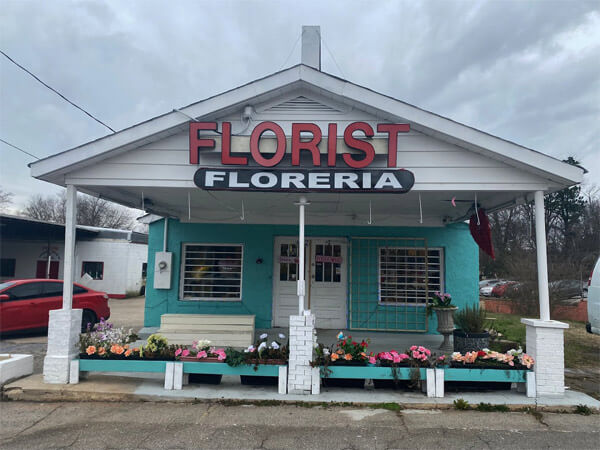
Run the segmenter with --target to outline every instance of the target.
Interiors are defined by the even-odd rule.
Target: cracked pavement
[[[524,412],[507,413],[445,410],[410,410],[398,411],[353,407],[305,407],[289,405],[267,406],[247,405],[227,406],[216,403],[179,404],[175,403],[127,403],[123,402],[61,403],[4,402],[0,403],[0,447],[4,449],[70,448],[222,448],[263,449],[301,448],[306,449],[381,449],[404,448],[418,449],[491,448],[564,448],[593,449],[600,441],[600,415],[583,416],[572,414],[544,413],[541,419]]]

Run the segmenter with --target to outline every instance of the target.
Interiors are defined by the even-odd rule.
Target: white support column
[[[43,375],[45,383],[66,384],[71,380],[77,382],[77,377],[70,377],[71,372],[70,368],[71,362],[78,354],[77,348],[81,327],[82,309],[72,309],[73,286],[74,276],[77,203],[77,190],[75,186],[68,184],[66,199],[64,270],[63,301],[63,308],[59,310],[52,310],[49,314],[48,339],[47,353],[44,359]]]
[[[545,220],[544,195],[544,191],[536,191],[534,195],[535,207],[535,222],[536,236],[537,258],[538,282],[540,313],[540,319],[544,321],[550,320],[549,290],[548,285],[548,279],[547,258]]]
[[[537,256],[538,282],[540,314],[540,319],[520,319],[526,326],[526,352],[535,359],[534,369],[535,377],[528,377],[527,388],[528,395],[534,395],[538,397],[548,395],[564,395],[564,329],[568,328],[568,324],[557,321],[550,320],[550,310],[547,261],[544,198],[544,191],[536,191],[534,195]],[[530,385],[534,383],[536,388]]]
[[[299,244],[298,242],[299,254],[298,279],[297,284],[297,292],[299,304],[299,310],[298,314],[301,315],[304,313],[305,297],[306,288],[305,281],[305,212],[305,206],[310,204],[304,196],[300,198],[299,203],[295,203],[299,208]]]

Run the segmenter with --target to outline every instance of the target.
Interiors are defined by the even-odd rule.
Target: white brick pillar
[[[527,353],[534,358],[535,386],[536,396],[555,395],[564,395],[564,329],[569,328],[568,324],[553,320],[525,319],[520,319],[526,326],[526,347]]]
[[[296,315],[290,316],[289,345],[288,384],[288,394],[310,394],[313,389],[313,382],[312,377],[313,371],[310,363],[313,358],[314,345],[316,341],[315,322],[315,316],[306,311],[305,315]]]
[[[75,256],[77,201],[77,188],[72,185],[67,185],[66,200],[65,230],[63,304],[62,309],[50,311],[49,317],[47,353],[44,360],[43,374],[45,383],[62,384],[69,383],[71,362],[78,354],[77,346],[81,329],[82,309],[72,309]],[[77,381],[76,377],[72,377],[72,381]]]

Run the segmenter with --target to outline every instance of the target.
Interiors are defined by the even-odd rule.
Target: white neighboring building
[[[86,226],[78,226],[75,254],[76,281],[92,289],[106,292],[114,299],[144,293],[147,262],[147,234],[126,230],[120,230]],[[40,221],[28,218],[0,214],[0,280],[38,278],[63,278],[64,232],[64,225]],[[89,277],[83,276],[87,273]]]

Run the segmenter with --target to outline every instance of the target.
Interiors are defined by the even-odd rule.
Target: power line
[[[81,111],[94,120],[110,130],[114,133],[116,133],[116,131],[105,123],[100,120],[87,111],[70,100],[58,91],[50,86],[30,71],[18,63],[4,52],[5,51],[0,50],[0,53],[5,56],[8,60],[27,73],[36,80],[47,88],[52,91],[73,106]]]
[[[40,158],[18,147],[12,144],[1,138],[0,137],[0,142],[4,142],[3,143],[20,151],[38,160],[40,159]]]
[[[284,62],[278,70],[278,72],[282,70],[285,65],[286,64],[293,53],[299,41],[302,36],[302,33],[301,33],[296,40],[290,52]]]
[[[334,56],[322,35],[320,35],[322,41],[327,51],[331,57],[334,63],[340,72],[343,78],[346,79],[348,78],[346,76],[337,62]]]

